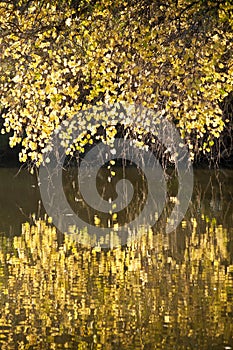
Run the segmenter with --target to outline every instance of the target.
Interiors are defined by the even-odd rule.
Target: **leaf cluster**
[[[145,0],[131,1],[122,0],[115,2],[110,0],[98,1],[54,0],[49,2],[43,1],[10,0],[0,2],[0,71],[1,105],[5,108],[3,133],[13,130],[13,135],[10,139],[10,146],[22,143],[21,162],[29,160],[38,166],[41,162],[43,151],[52,133],[63,120],[70,119],[79,111],[95,104],[110,103],[124,101],[143,105],[165,113],[167,119],[174,121],[190,148],[192,159],[199,152],[209,153],[229,120],[222,115],[221,102],[232,92],[233,78],[233,61],[232,57],[233,41],[233,6],[230,1],[201,1],[187,0],[162,2]]]

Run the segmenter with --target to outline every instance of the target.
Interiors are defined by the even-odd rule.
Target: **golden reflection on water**
[[[55,228],[44,220],[35,221],[34,225],[23,224],[21,236],[12,238],[0,237],[0,300],[1,304],[0,321],[0,348],[4,350],[17,349],[173,349],[233,349],[233,266],[227,248],[228,239],[226,229],[214,222],[205,222],[205,230],[201,233],[197,233],[197,222],[192,218],[192,231],[185,239],[183,254],[178,256],[172,251],[168,237],[160,233],[153,235],[151,231],[141,236],[140,240],[131,245],[113,250],[84,249],[78,246],[69,236],[65,236],[63,242],[59,242],[58,235]],[[187,225],[183,222],[183,231]]]

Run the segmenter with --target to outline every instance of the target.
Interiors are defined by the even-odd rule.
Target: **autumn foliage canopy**
[[[233,77],[233,6],[231,1],[219,1],[169,0],[165,2],[158,0],[119,1],[105,0],[98,1],[88,0],[18,1],[0,1],[0,83],[1,97],[0,104],[4,121],[3,133],[12,132],[9,146],[22,145],[20,160],[24,162],[29,161],[39,166],[42,160],[43,151],[53,130],[58,127],[63,120],[71,118],[79,111],[95,104],[120,102],[136,103],[163,112],[165,117],[174,122],[183,138],[189,146],[191,156],[194,160],[199,153],[212,155],[225,128],[231,126],[231,117],[224,113],[224,106],[232,95]],[[84,137],[78,146],[81,151],[84,145],[91,140]]]

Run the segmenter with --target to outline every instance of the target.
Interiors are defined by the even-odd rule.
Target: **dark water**
[[[139,226],[140,237],[130,244],[110,250],[83,247],[74,242],[71,237],[57,232],[46,216],[40,198],[36,177],[23,170],[17,174],[18,169],[0,169],[0,349],[204,349],[233,349],[233,171],[227,170],[212,171],[203,169],[195,171],[195,181],[193,195],[187,214],[177,229],[169,235],[165,234],[164,227],[169,209],[164,210],[156,226],[148,232]],[[79,203],[74,192],[74,184],[69,176],[64,176],[64,183],[71,204]],[[136,213],[141,202],[142,187],[139,191],[140,195],[129,211]],[[83,208],[83,216],[88,215],[93,218],[95,214]],[[171,186],[169,197],[172,205],[175,193]]]

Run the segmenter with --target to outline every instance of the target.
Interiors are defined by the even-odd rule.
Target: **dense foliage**
[[[231,116],[225,114],[226,101],[230,101],[233,82],[233,6],[231,1],[202,1],[186,0],[161,2],[160,0],[119,1],[115,2],[110,0],[98,1],[42,1],[10,0],[0,2],[0,75],[1,105],[3,109],[4,125],[2,133],[13,131],[10,141],[11,146],[22,143],[20,158],[22,162],[30,160],[37,165],[41,164],[43,150],[53,130],[65,119],[72,118],[80,109],[85,109],[94,104],[111,103],[118,101],[141,104],[159,111],[165,112],[165,116],[174,122],[189,145],[192,159],[200,153],[215,156],[220,151],[218,139],[226,126],[231,127]],[[90,140],[84,138],[79,146],[79,151]]]

